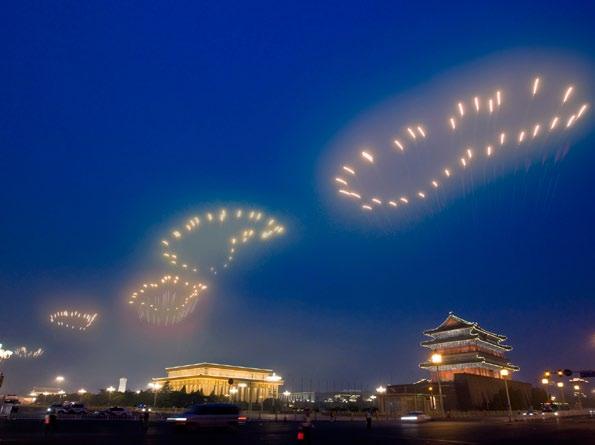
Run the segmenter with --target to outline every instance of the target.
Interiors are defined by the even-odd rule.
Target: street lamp
[[[87,393],[87,391],[83,388],[80,389],[76,392],[80,395],[83,395]]]
[[[155,408],[156,404],[157,396],[158,392],[162,387],[163,386],[158,383],[154,382],[150,382],[147,386],[154,391],[154,401],[153,405]]]
[[[115,387],[111,386],[110,386],[105,390],[107,391],[109,396],[109,400],[111,400],[112,394],[115,390]]]
[[[385,386],[380,385],[380,386],[376,388],[376,392],[380,394],[382,394],[386,393],[387,390]]]
[[[440,411],[442,416],[444,416],[444,411],[443,396],[440,376],[439,371],[439,366],[442,362],[442,355],[438,353],[434,353],[431,357],[431,361],[435,366],[436,364],[436,373],[439,392]]]
[[[62,376],[60,375],[56,377],[55,380],[58,383],[63,383],[65,380],[66,379]]]
[[[560,389],[560,393],[561,397],[563,403],[565,403],[565,398],[564,389],[564,383],[562,382],[557,382],[556,386]]]
[[[506,378],[509,374],[509,371],[506,369],[501,369],[500,372],[501,377],[504,381],[507,400],[509,417],[509,422],[512,422],[512,411],[510,397]]]
[[[229,391],[230,393],[230,398],[233,400],[235,400],[235,397],[238,392],[238,388],[234,387],[231,387]]]
[[[549,379],[547,378],[542,378],[541,383],[545,385],[548,385],[549,383]]]

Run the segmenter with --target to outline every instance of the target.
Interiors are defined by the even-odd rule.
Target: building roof
[[[196,368],[218,368],[238,370],[246,371],[259,372],[273,373],[273,370],[269,369],[249,367],[240,366],[224,364],[218,364],[206,362],[201,362],[201,363],[182,365],[171,367],[165,368],[166,371],[175,370],[189,369]]]
[[[458,365],[457,367],[463,365],[467,365],[470,367],[474,367],[474,365],[485,363],[495,366],[504,368],[515,371],[519,370],[519,367],[510,363],[504,358],[491,355],[485,355],[475,352],[474,353],[470,353],[446,355],[443,356],[443,362],[438,365],[439,368],[448,369],[449,366]],[[418,365],[422,368],[432,370],[436,369],[436,364],[429,362],[425,362]]]
[[[485,335],[494,337],[498,341],[506,340],[506,336],[494,333],[481,328],[477,322],[470,322],[456,315],[452,312],[450,312],[445,320],[438,326],[436,328],[424,331],[424,335],[433,336],[435,335],[432,335],[459,329],[472,329]]]
[[[487,341],[484,335],[481,336],[479,332],[475,332],[472,330],[467,333],[450,337],[445,337],[439,338],[433,337],[432,339],[421,342],[421,346],[428,347],[435,345],[442,345],[455,342],[467,341],[478,342],[482,342],[494,347],[502,349],[508,351],[512,350],[512,346],[499,344],[502,340],[494,341]]]

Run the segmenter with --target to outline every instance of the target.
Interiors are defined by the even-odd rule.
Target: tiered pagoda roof
[[[496,370],[505,369],[512,371],[518,371],[518,367],[509,363],[504,357],[505,352],[512,350],[512,347],[501,343],[506,340],[506,336],[494,333],[484,329],[477,323],[465,320],[451,312],[445,320],[436,328],[424,331],[424,334],[432,338],[421,343],[421,345],[433,351],[437,350],[442,351],[442,358],[441,369],[455,371],[467,368],[480,367]],[[430,362],[420,363],[420,368],[433,369],[437,366]],[[476,350],[466,351],[461,351],[462,347],[477,346]],[[449,348],[453,352],[449,354]]]

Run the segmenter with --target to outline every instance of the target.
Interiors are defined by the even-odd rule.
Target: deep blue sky
[[[292,390],[298,390],[301,381],[342,386],[412,381],[424,375],[416,366],[425,354],[419,346],[423,330],[441,322],[449,310],[509,336],[514,349],[510,359],[523,368],[518,378],[534,381],[544,367],[593,368],[594,363],[595,225],[594,133],[578,141],[556,171],[557,189],[544,201],[543,176],[538,168],[505,177],[402,230],[384,231],[344,223],[330,210],[320,165],[330,141],[362,111],[476,59],[516,49],[565,52],[592,65],[595,52],[595,6],[586,2],[506,2],[456,4],[439,2],[324,2],[267,3],[39,2],[21,1],[3,5],[0,20],[0,343],[46,347],[46,356],[37,363],[12,361],[5,365],[7,390],[28,390],[33,385],[48,384],[56,373],[66,374],[72,387],[103,388],[125,375],[138,387],[170,365],[208,360],[274,368],[287,377]],[[284,219],[289,230],[285,239],[269,246],[264,256],[233,269],[201,303],[191,322],[171,332],[144,328],[122,303],[144,260],[155,252],[155,241],[174,219],[209,204],[229,201],[254,203]],[[96,328],[81,339],[50,328],[46,313],[66,301],[95,308],[102,314]],[[500,198],[521,190],[513,201]]]

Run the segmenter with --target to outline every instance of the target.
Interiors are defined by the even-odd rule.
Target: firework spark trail
[[[263,242],[281,236],[286,229],[273,218],[266,216],[263,212],[255,210],[236,209],[232,211],[224,208],[216,212],[206,212],[200,216],[194,216],[182,224],[182,228],[171,229],[170,236],[161,240],[162,256],[168,263],[181,270],[202,273],[207,272],[216,274],[220,267],[227,269],[241,247],[251,241],[256,239]],[[200,258],[194,258],[190,255],[182,253],[187,239],[200,233],[202,226],[204,232],[207,228],[228,234],[225,245],[221,246],[218,259],[200,257],[202,252],[196,252]],[[341,194],[353,197],[353,192],[346,189],[349,179],[343,175],[338,175],[333,179],[339,188]],[[350,175],[355,177],[355,171],[346,165],[342,170]],[[373,163],[373,156],[367,153],[366,162]],[[240,227],[230,225],[232,221],[236,221]]]
[[[138,290],[132,293],[129,299],[128,303],[137,309],[140,318],[151,324],[167,326],[179,323],[194,311],[198,296],[207,289],[206,285],[200,282],[187,281],[181,278],[177,275],[165,275],[156,280],[143,283]]]
[[[13,350],[13,358],[29,359],[33,359],[41,357],[45,352],[42,348],[38,348],[33,350],[29,350],[26,346],[19,346]]]
[[[86,313],[81,311],[70,309],[65,309],[54,313],[49,316],[50,323],[56,326],[68,329],[81,331],[85,331],[93,325],[98,315],[97,313]]]
[[[589,110],[589,103],[577,103],[576,86],[566,84],[563,96],[559,97],[554,111],[549,111],[542,106],[539,111],[542,115],[532,120],[525,116],[506,124],[499,124],[499,117],[513,99],[519,99],[518,95],[508,98],[504,90],[496,89],[483,96],[478,94],[456,100],[454,109],[449,111],[444,118],[444,127],[433,131],[427,124],[417,123],[408,125],[392,138],[390,152],[391,157],[397,155],[400,163],[407,166],[411,157],[418,159],[422,152],[428,154],[427,143],[434,133],[450,132],[451,143],[460,144],[459,133],[462,137],[465,132],[471,130],[473,144],[461,147],[458,156],[425,178],[420,176],[418,186],[385,193],[369,190],[361,184],[361,163],[373,164],[375,176],[382,178],[381,172],[385,161],[378,148],[368,147],[360,152],[362,158],[342,165],[342,180],[344,175],[358,176],[358,188],[355,192],[347,181],[339,181],[339,194],[351,200],[357,194],[356,204],[364,211],[368,213],[380,208],[399,209],[424,201],[434,196],[433,202],[441,202],[440,193],[457,176],[463,188],[463,194],[475,189],[472,171],[483,166],[483,183],[487,182],[486,172],[489,167],[495,173],[494,160],[504,153],[515,153],[517,157],[530,152],[536,144],[548,143],[552,133],[569,131]],[[526,111],[530,109],[534,99],[541,99],[550,87],[542,76],[535,76],[524,93],[528,96]],[[412,171],[406,168],[407,176]]]

